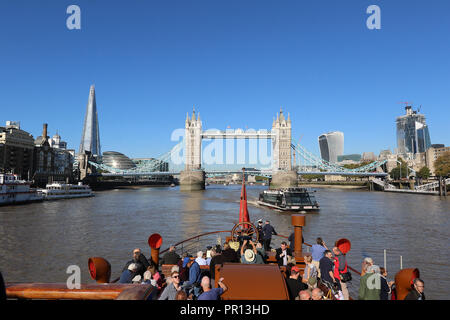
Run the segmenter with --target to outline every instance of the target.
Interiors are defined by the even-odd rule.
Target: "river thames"
[[[202,233],[219,230],[231,230],[239,216],[240,185],[227,186],[209,185],[205,191],[191,192],[182,192],[177,188],[162,187],[125,189],[95,192],[95,197],[80,199],[50,201],[25,205],[0,207],[0,269],[6,282],[66,282],[68,265],[81,266],[81,283],[94,283],[88,274],[87,262],[89,257],[100,256],[105,258],[112,264],[112,279],[118,277],[123,266],[131,257],[132,249],[139,247],[148,258],[151,254],[146,240],[153,233],[160,233],[163,238],[162,250],[171,244]],[[353,246],[348,254],[349,265],[360,271],[362,258],[371,256],[377,265],[383,266],[383,250],[387,249],[388,280],[392,280],[399,268],[401,255],[404,268],[418,267],[425,284],[426,299],[450,299],[450,270],[448,257],[450,197],[390,193],[328,188],[309,188],[316,191],[315,195],[321,207],[320,212],[307,214],[303,235],[306,243],[313,244],[316,237],[322,237],[330,248],[338,238],[348,238]],[[250,219],[254,222],[258,219],[269,219],[279,234],[288,236],[292,231],[290,215],[249,204]],[[255,201],[262,190],[268,187],[256,186],[247,186],[248,200]],[[353,297],[359,285],[359,277],[355,277],[349,288]],[[272,246],[277,248],[283,238],[273,237]],[[221,234],[223,240],[228,234]]]

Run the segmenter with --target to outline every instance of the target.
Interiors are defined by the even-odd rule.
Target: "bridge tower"
[[[297,172],[293,170],[292,163],[292,150],[291,146],[292,134],[292,129],[290,115],[286,119],[281,108],[280,111],[273,123],[272,128],[272,132],[274,135],[272,139],[273,156],[272,167],[272,180],[269,188],[294,187],[298,185],[298,176]]]
[[[195,107],[193,110],[192,119],[189,119],[189,114],[187,114],[185,124],[185,148],[186,154],[185,161],[185,170],[199,170],[201,167],[201,163],[202,129],[202,123],[200,119],[200,114],[197,115],[197,120],[195,113]]]
[[[196,119],[195,109],[194,107],[191,120],[187,113],[185,124],[185,170],[180,173],[180,190],[192,191],[195,190],[201,190],[205,189],[205,172],[201,169],[202,135],[202,123],[200,119],[200,115],[199,112]]]

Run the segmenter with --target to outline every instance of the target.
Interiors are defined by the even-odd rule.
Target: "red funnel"
[[[153,233],[148,239],[148,243],[150,247],[150,248],[154,249],[158,249],[161,247],[163,238],[157,233]]]
[[[337,239],[335,246],[344,254],[345,254],[350,251],[351,247],[351,242],[347,239],[343,238],[338,240]]]
[[[148,243],[151,249],[151,258],[154,264],[158,265],[159,259],[159,254],[160,248],[162,244],[163,240],[160,234],[154,233],[148,239]]]
[[[100,257],[92,257],[88,259],[88,266],[90,275],[92,279],[97,281],[99,283],[109,283],[111,274],[111,266],[109,262],[105,259]]]

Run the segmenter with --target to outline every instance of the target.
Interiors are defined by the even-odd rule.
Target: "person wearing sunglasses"
[[[181,290],[179,273],[175,271],[171,273],[171,278],[172,280],[170,284],[168,284],[161,294],[158,300],[176,300],[176,298],[177,292]]]

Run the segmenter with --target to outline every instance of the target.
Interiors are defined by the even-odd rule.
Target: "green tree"
[[[450,151],[446,152],[436,159],[434,163],[435,171],[435,175],[438,176],[449,176],[450,174]]]
[[[401,178],[406,178],[408,174],[410,172],[407,168],[407,164],[402,158],[398,158],[398,159],[401,164],[397,164],[397,167],[393,168],[390,173],[389,173],[392,178],[392,179],[397,180]]]
[[[430,169],[427,167],[426,166],[422,167],[417,173],[417,176],[420,178],[424,179],[428,179],[430,177],[431,173]]]

